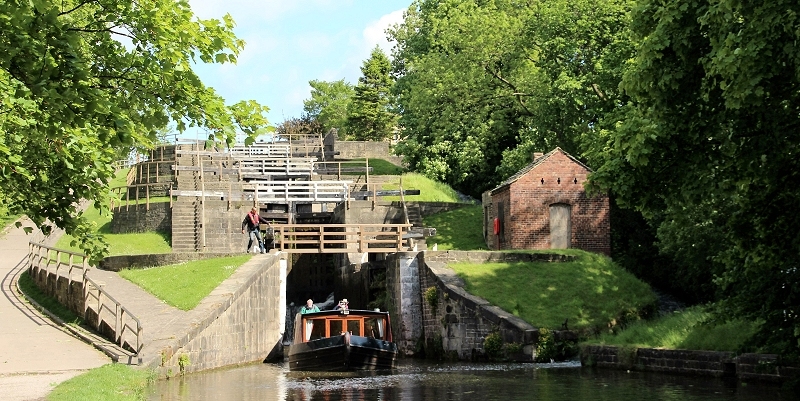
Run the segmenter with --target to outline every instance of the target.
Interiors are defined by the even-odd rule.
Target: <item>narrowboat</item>
[[[295,324],[294,339],[288,350],[289,369],[293,371],[334,371],[394,369],[396,365],[397,348],[392,339],[391,327],[388,312],[343,309],[317,312],[296,315]]]

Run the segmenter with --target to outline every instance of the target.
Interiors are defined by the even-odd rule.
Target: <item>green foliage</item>
[[[766,3],[731,1],[705,2],[675,1],[641,1],[633,13],[632,29],[641,45],[624,78],[623,87],[634,100],[632,111],[607,137],[603,152],[597,154],[602,163],[593,177],[595,183],[614,192],[621,206],[640,211],[658,230],[659,250],[674,256],[685,269],[677,277],[685,283],[697,278],[708,283],[713,280],[718,317],[763,321],[751,345],[756,347],[769,346],[774,353],[800,356],[800,317],[797,307],[800,296],[800,242],[796,241],[800,215],[794,211],[800,202],[800,131],[796,129],[800,107],[800,60],[797,56],[797,43],[800,38],[800,5],[796,1],[780,0]]]
[[[181,354],[178,359],[179,370],[181,375],[184,375],[187,367],[191,364],[190,361],[188,354]]]
[[[79,247],[96,261],[104,255],[104,244],[78,212],[78,204],[86,199],[99,208],[107,207],[108,185],[119,149],[151,146],[158,138],[158,132],[173,121],[182,132],[188,125],[208,128],[214,140],[233,143],[235,127],[254,135],[263,121],[264,108],[250,102],[228,108],[214,90],[203,85],[191,67],[194,62],[219,63],[233,62],[245,44],[233,34],[234,23],[228,14],[221,19],[198,20],[185,1],[148,0],[143,3],[117,0],[11,1],[0,2],[0,165],[0,191],[11,214],[25,214],[48,233],[52,224],[79,238]]]
[[[758,330],[759,324],[752,322],[740,320],[722,322],[712,321],[712,315],[707,307],[697,306],[673,313],[653,320],[639,321],[632,323],[622,330],[603,334],[586,342],[590,344],[623,345],[638,347],[676,349],[723,351],[737,352],[742,350],[747,340]]]
[[[535,362],[550,362],[551,360],[555,360],[558,354],[554,333],[546,328],[540,328],[538,341],[536,347]]]
[[[493,331],[487,335],[484,339],[483,346],[484,351],[490,360],[499,360],[503,355],[503,342],[499,332]]]
[[[548,151],[558,146],[581,158],[603,130],[614,126],[616,112],[626,104],[626,97],[618,88],[625,61],[632,56],[634,48],[628,39],[628,14],[632,0],[563,0],[531,3],[524,6],[509,0],[469,1],[416,0],[408,10],[404,22],[389,32],[397,44],[393,55],[397,80],[393,90],[398,100],[404,139],[397,147],[397,153],[405,156],[410,168],[476,197],[527,164],[533,151]]]
[[[326,133],[332,129],[337,129],[339,138],[344,139],[348,137],[346,129],[347,115],[348,107],[355,93],[354,86],[343,80],[329,82],[314,80],[308,82],[311,87],[311,98],[303,101],[305,115],[311,119],[318,121],[322,128],[322,131]]]
[[[56,386],[47,397],[47,401],[137,401],[145,399],[147,386],[153,381],[152,373],[142,369],[136,369],[124,364],[109,364],[98,368],[92,369],[87,372],[72,378]]]
[[[169,304],[183,310],[191,310],[216,287],[233,273],[237,268],[250,259],[251,255],[229,257],[201,260],[174,265],[155,267],[144,269],[126,269],[119,272],[120,276],[138,285],[155,296]]]
[[[10,224],[19,218],[19,215],[9,214],[8,208],[2,200],[2,195],[0,195],[0,237],[2,237],[5,228]]]
[[[426,302],[431,308],[435,310],[437,308],[439,301],[438,291],[436,287],[432,286],[427,289],[424,293],[424,298]]]
[[[437,229],[436,236],[426,239],[429,248],[432,244],[437,244],[438,250],[479,250],[487,248],[483,236],[483,211],[480,205],[463,206],[461,208],[424,217],[423,220],[424,227],[433,227]]]
[[[361,68],[362,76],[359,80],[347,110],[346,130],[349,138],[356,140],[366,140],[379,141],[391,137],[397,124],[397,115],[391,110],[392,102],[390,95],[390,91],[393,81],[391,74],[391,64],[388,58],[377,45],[372,51],[370,58],[366,60]]]
[[[656,297],[649,287],[602,255],[572,250],[579,257],[575,262],[497,263],[472,264],[468,263],[456,263],[448,265],[466,282],[466,290],[511,313],[517,310],[519,317],[536,327],[545,328],[560,328],[565,319],[569,319],[569,328],[588,333],[600,332],[626,321],[632,321],[651,313],[656,303]]]

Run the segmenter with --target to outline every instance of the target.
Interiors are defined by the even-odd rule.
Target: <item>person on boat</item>
[[[303,314],[315,312],[320,312],[320,310],[318,306],[314,304],[312,299],[308,299],[306,303],[306,305],[301,308],[300,313]]]
[[[340,301],[334,308],[334,310],[349,310],[349,304],[347,299],[345,298],[341,300]]]

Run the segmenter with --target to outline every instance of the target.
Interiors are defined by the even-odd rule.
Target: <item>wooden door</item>
[[[571,204],[556,204],[550,205],[550,244],[551,249],[566,249],[571,247]]]

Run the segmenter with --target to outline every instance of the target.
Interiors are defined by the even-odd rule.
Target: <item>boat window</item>
[[[330,320],[330,335],[331,337],[342,334],[344,332],[343,325],[343,320]]]
[[[325,329],[325,319],[314,319],[312,320],[307,320],[306,333],[307,340],[313,340],[323,338],[326,336]]]
[[[383,327],[381,319],[373,318],[365,319],[365,336],[383,339]]]
[[[347,331],[349,331],[352,335],[356,335],[360,336],[362,335],[361,328],[361,321],[359,320],[348,320],[347,323]]]

